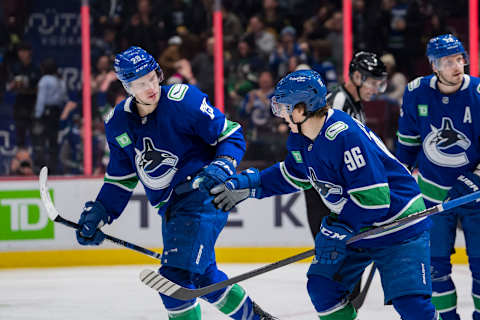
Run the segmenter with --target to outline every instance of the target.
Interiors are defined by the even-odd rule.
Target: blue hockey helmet
[[[445,34],[430,39],[427,45],[427,49],[426,54],[428,58],[430,63],[437,63],[440,58],[452,55],[459,54],[463,54],[466,64],[468,64],[468,55],[465,50],[461,42],[458,38],[451,34]]]
[[[114,63],[114,69],[118,78],[123,84],[126,87],[128,83],[140,78],[152,71],[159,70],[160,82],[163,80],[163,72],[154,58],[142,48],[135,46],[131,46],[130,48],[116,55]]]
[[[295,106],[300,103],[304,103],[306,106],[306,111],[310,113],[323,108],[326,106],[326,99],[327,89],[322,80],[320,75],[316,71],[310,70],[299,70],[289,74],[281,79],[277,84],[275,88],[271,103],[272,112],[278,117],[282,117],[285,110],[288,115],[292,113]]]

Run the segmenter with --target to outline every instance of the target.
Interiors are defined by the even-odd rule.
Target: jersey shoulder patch
[[[189,88],[189,86],[185,84],[173,84],[168,91],[167,96],[168,99],[175,101],[180,101],[184,99],[186,93]]]
[[[325,137],[329,140],[333,141],[337,136],[340,132],[347,130],[350,127],[345,122],[341,121],[337,121],[329,126],[326,130],[325,133]]]
[[[421,83],[421,81],[423,77],[417,77],[417,78],[408,83],[407,88],[408,86],[408,91],[412,91],[419,87]]]

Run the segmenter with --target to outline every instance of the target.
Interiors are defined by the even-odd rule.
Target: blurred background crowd
[[[283,159],[288,128],[282,121],[271,114],[269,101],[276,81],[291,71],[309,68],[318,71],[330,90],[342,82],[342,1],[326,0],[223,0],[223,13],[225,92],[225,112],[229,118],[242,124],[248,145],[242,168],[252,165],[264,167]],[[25,176],[37,174],[41,165],[47,164],[53,174],[83,174],[82,113],[81,85],[73,85],[70,68],[62,67],[57,55],[47,56],[40,43],[28,35],[39,16],[33,9],[35,0],[2,0],[0,4],[0,176],[16,175]],[[93,174],[103,174],[108,159],[102,117],[127,95],[112,69],[114,55],[132,45],[140,46],[156,57],[165,74],[164,84],[185,83],[196,85],[214,101],[213,52],[214,41],[212,27],[213,0],[90,0],[91,28],[92,94]],[[426,43],[432,36],[452,32],[467,45],[468,27],[468,2],[463,0],[352,0],[353,10],[354,51],[367,50],[380,54],[389,71],[387,91],[366,104],[367,123],[384,141],[391,150],[395,148],[396,126],[404,88],[408,81],[431,72],[425,54]],[[78,50],[72,55],[80,62],[82,52]],[[72,27],[65,22],[60,28]],[[38,28],[48,29],[41,22]]]

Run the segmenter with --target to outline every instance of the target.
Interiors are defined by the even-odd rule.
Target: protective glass
[[[381,78],[377,79],[373,78],[368,78],[363,81],[362,85],[370,89],[376,90],[377,92],[381,93],[385,92],[387,85],[387,79],[385,78]]]
[[[163,73],[159,73],[158,71],[152,75],[147,77],[143,77],[139,79],[133,81],[127,84],[129,88],[130,89],[136,91],[143,91],[152,88],[154,88],[160,84],[163,80]]]
[[[458,66],[462,68],[468,65],[468,59],[463,55],[456,55],[454,56],[448,56],[437,59],[434,60],[435,67],[440,71],[444,71],[451,70]]]
[[[287,104],[278,102],[275,96],[273,96],[271,100],[271,106],[272,112],[275,116],[283,118],[284,117],[290,115],[293,111],[293,107],[295,107],[291,104]]]

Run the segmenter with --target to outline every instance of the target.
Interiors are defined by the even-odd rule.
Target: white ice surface
[[[0,320],[99,320],[142,320],[167,319],[167,315],[159,297],[153,290],[143,285],[138,278],[139,272],[146,266],[120,266],[116,267],[96,267],[0,270]],[[294,264],[259,276],[241,283],[255,301],[267,311],[282,319],[318,319],[308,297],[306,290],[306,276],[307,264]],[[359,319],[366,320],[399,319],[392,306],[383,306],[383,294],[377,273],[364,305],[359,312]],[[464,319],[471,319],[473,304],[470,293],[471,287],[470,272],[467,266],[454,266],[453,278],[457,286],[459,315]],[[261,266],[250,264],[224,264],[219,267],[232,277]],[[202,302],[203,319],[214,320],[228,318],[209,305]]]

